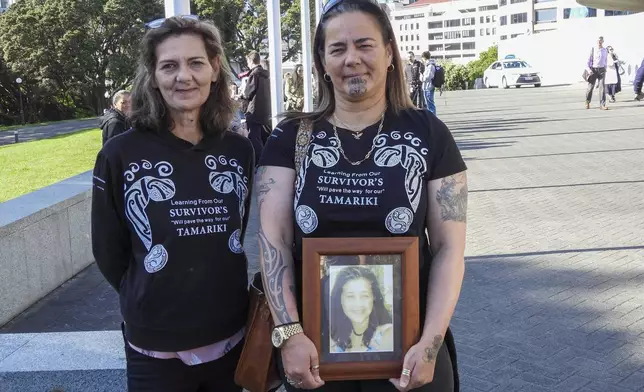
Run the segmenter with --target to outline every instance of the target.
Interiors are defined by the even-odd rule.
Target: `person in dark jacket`
[[[416,60],[414,52],[409,51],[408,54],[408,62],[405,66],[404,71],[405,79],[408,86],[411,99],[415,106],[419,108],[424,108],[425,104],[423,94],[421,77],[425,71],[425,67],[423,63],[418,60]]]
[[[98,154],[94,170],[91,221],[93,255],[102,274],[120,297],[128,392],[243,392],[235,383],[234,374],[242,349],[248,310],[247,268],[248,260],[244,248],[244,237],[248,223],[255,165],[253,147],[246,137],[230,131],[236,110],[230,89],[231,76],[219,30],[211,23],[184,16],[152,21],[142,41],[140,58],[132,96],[131,130],[107,143]]]
[[[251,51],[247,57],[247,64],[250,69],[247,83],[241,97],[245,104],[246,108],[246,122],[249,133],[248,137],[251,141],[255,150],[255,155],[257,162],[261,154],[265,143],[271,131],[270,123],[271,113],[271,100],[270,91],[269,72],[260,65],[260,55],[255,51]]]
[[[125,90],[121,90],[114,95],[112,101],[113,107],[107,111],[101,119],[100,126],[102,130],[102,144],[104,145],[110,139],[126,131],[130,128],[128,117],[130,113],[130,105],[131,101],[130,92]]]
[[[634,87],[634,91],[636,95],[635,99],[639,101],[643,99],[644,99],[644,94],[642,91],[643,86],[644,82],[644,59],[637,71],[636,76],[633,83]]]

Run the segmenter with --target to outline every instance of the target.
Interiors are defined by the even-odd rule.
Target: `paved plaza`
[[[18,132],[18,138],[20,143],[28,141],[32,141],[54,137],[76,132],[87,129],[98,128],[99,122],[99,118],[90,118],[92,119],[74,120],[56,122],[46,125],[29,125],[12,130],[4,131],[0,131],[0,146],[15,143],[15,138],[14,134]]]
[[[456,340],[463,392],[494,392],[587,391],[610,392],[644,391],[644,103],[633,102],[629,86],[606,111],[583,109],[584,85],[502,90],[496,89],[445,93],[437,99],[439,115],[451,129],[468,163],[470,191],[465,283],[452,325]],[[0,330],[0,392],[125,392],[123,351],[119,329],[120,317],[116,296],[93,265]],[[245,242],[252,271],[257,270],[257,216],[255,208]]]

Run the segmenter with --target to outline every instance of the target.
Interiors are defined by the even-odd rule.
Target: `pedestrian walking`
[[[436,66],[435,61],[431,58],[431,54],[429,51],[425,51],[421,56],[424,63],[424,72],[421,77],[422,81],[422,85],[425,101],[428,111],[429,111],[436,115],[436,107],[434,98],[435,96],[434,76],[436,71]]]
[[[644,60],[643,60],[639,68],[637,69],[633,84],[635,95],[635,100],[640,101],[644,98],[644,94],[642,90],[644,82]]]
[[[148,22],[132,96],[132,130],[106,144],[98,155],[94,170],[91,220],[93,254],[101,272],[119,295],[122,315],[128,392],[241,392],[233,377],[241,352],[248,312],[247,261],[243,245],[248,220],[254,163],[253,148],[249,140],[229,130],[234,114],[230,85],[231,78],[219,31],[212,24],[185,16]]]
[[[604,39],[601,35],[597,42],[597,46],[592,48],[587,63],[587,67],[586,71],[587,75],[587,86],[585,107],[589,110],[596,81],[598,84],[600,107],[601,110],[607,110],[606,103],[605,81],[608,57],[608,53],[607,48],[603,47]]]
[[[619,59],[612,46],[607,47],[608,52],[607,65],[606,77],[605,81],[607,93],[610,98],[611,103],[616,103],[616,94],[621,92],[621,77],[620,72],[621,62]]]
[[[396,391],[447,392],[458,390],[458,376],[453,338],[448,328],[463,280],[467,186],[466,167],[449,129],[427,110],[418,110],[411,101],[405,81],[402,60],[389,19],[378,3],[368,0],[331,0],[324,6],[315,36],[313,54],[318,76],[320,103],[315,112],[287,114],[269,138],[257,172],[258,200],[260,220],[260,256],[267,297],[276,327],[273,335],[282,337],[273,343],[280,349],[276,357],[287,392],[309,389],[325,392],[392,392]],[[421,245],[419,278],[421,337],[405,355],[401,377],[387,380],[330,381],[321,379],[319,373],[319,354],[311,340],[303,333],[300,322],[307,305],[302,302],[302,246],[304,238],[367,237],[383,238],[402,235],[418,237]],[[365,178],[379,191],[359,198],[360,183],[339,182],[347,178]],[[355,343],[370,347],[386,344],[364,337]],[[373,324],[373,331],[386,332],[388,320]],[[319,185],[342,183],[339,192]],[[339,336],[340,350],[346,350],[346,339]]]

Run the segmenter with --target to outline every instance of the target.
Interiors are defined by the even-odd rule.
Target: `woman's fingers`
[[[320,365],[319,366],[319,361],[316,354],[315,358],[311,357],[311,373],[313,377],[317,383],[322,385],[323,383],[319,373],[319,369]]]

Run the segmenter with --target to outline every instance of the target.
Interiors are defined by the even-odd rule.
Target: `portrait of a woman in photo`
[[[393,351],[393,342],[394,338],[391,312],[386,308],[384,297],[377,278],[371,268],[366,266],[352,266],[341,268],[337,274],[330,296],[330,353],[341,353],[382,352]],[[331,269],[332,274],[337,271],[336,267]]]

